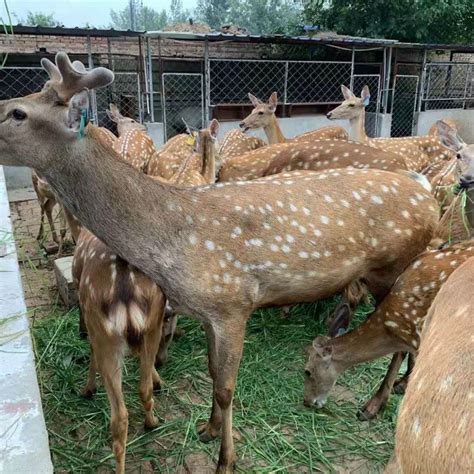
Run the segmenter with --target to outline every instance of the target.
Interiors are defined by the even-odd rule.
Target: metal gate
[[[164,136],[165,142],[174,135],[185,132],[186,127],[183,120],[189,125],[196,128],[201,128],[206,124],[205,117],[203,75],[198,73],[164,73],[162,76],[162,92],[163,110]]]
[[[393,89],[392,100],[392,110],[391,137],[413,136],[415,125],[415,115],[417,100],[419,77],[416,75],[396,75]]]
[[[353,91],[356,96],[360,97],[362,89],[366,84],[369,87],[371,98],[366,110],[366,117],[365,124],[366,132],[369,137],[376,137],[380,135],[379,124],[379,118],[381,94],[381,78],[380,74],[354,74],[353,79]]]

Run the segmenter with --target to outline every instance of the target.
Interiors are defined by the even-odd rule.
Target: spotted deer
[[[153,141],[146,132],[146,127],[133,119],[129,117],[124,117],[114,104],[110,104],[107,114],[110,119],[117,124],[118,137],[113,144],[113,149],[125,160],[129,162],[136,168],[144,171],[156,150]]]
[[[113,81],[113,73],[101,67],[83,74],[73,68],[66,53],[58,53],[55,64],[43,58],[42,65],[48,71],[57,70],[61,78],[52,75],[41,93],[0,102],[0,164],[29,166],[44,176],[64,205],[114,253],[145,274],[161,288],[175,310],[200,320],[205,330],[208,344],[210,373],[213,380],[213,402],[209,421],[199,428],[200,440],[207,441],[222,435],[217,471],[230,474],[236,461],[232,432],[232,401],[243,348],[246,321],[257,308],[318,300],[338,293],[355,280],[363,280],[378,302],[385,297],[397,277],[415,255],[419,254],[429,242],[438,219],[437,203],[430,193],[409,176],[373,169],[353,170],[339,169],[326,172],[234,183],[224,183],[182,189],[153,180],[121,160],[99,140],[93,127],[79,137],[81,111],[89,107],[87,90],[107,85]]]
[[[365,109],[370,100],[370,92],[368,86],[363,87],[360,98],[355,96],[351,90],[342,84],[342,92],[345,100],[337,107],[326,115],[329,120],[342,119],[347,119],[350,123],[350,137],[354,140],[387,151],[396,151],[401,152],[405,155],[409,169],[415,171],[420,172],[429,173],[430,168],[453,157],[451,153],[443,147],[436,136],[421,136],[397,138],[369,138],[366,133],[365,128]]]
[[[385,406],[393,387],[399,393],[403,393],[408,379],[408,375],[397,383],[395,381],[406,352],[412,354],[411,369],[420,344],[420,336],[426,314],[434,298],[451,273],[463,263],[474,256],[474,241],[465,241],[440,250],[427,251],[418,256],[400,276],[391,290],[373,314],[357,328],[341,336],[333,338],[318,336],[313,342],[305,369],[304,404],[310,406],[323,406],[338,377],[350,367],[395,353],[385,378],[378,391],[365,405],[359,414],[361,420],[371,420]]]
[[[395,439],[395,451],[392,462],[386,469],[385,473],[416,473],[420,472],[441,473],[468,473],[474,470],[473,452],[474,412],[473,406],[474,382],[474,349],[473,345],[474,323],[474,306],[472,298],[474,291],[474,258],[471,258],[452,273],[437,295],[428,313],[422,335],[418,357],[399,411]]]
[[[225,135],[219,147],[218,153],[220,161],[223,162],[228,159],[241,155],[247,152],[252,151],[267,145],[264,141],[257,137],[247,135],[236,129],[230,129]]]
[[[282,132],[275,114],[278,103],[278,99],[277,92],[273,92],[269,98],[268,103],[264,103],[251,94],[247,94],[254,108],[248,116],[240,122],[241,129],[245,131],[263,128],[269,144],[273,144],[290,142],[310,142],[325,138],[348,140],[348,133],[341,126],[328,126],[315,130],[310,131],[288,139],[284,136]]]
[[[301,170],[324,171],[330,169],[350,168],[355,169],[365,169],[370,168],[391,171],[407,170],[407,165],[403,154],[382,151],[378,149],[354,142],[329,139],[322,139],[309,142],[285,143],[265,147],[228,159],[221,164],[218,180],[222,182],[235,181],[245,181],[295,170]]]

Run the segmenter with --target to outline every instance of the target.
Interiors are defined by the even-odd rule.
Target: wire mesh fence
[[[379,136],[379,115],[380,109],[381,87],[381,76],[378,74],[355,74],[353,77],[353,91],[356,96],[360,97],[362,89],[366,85],[368,85],[371,96],[369,104],[366,107],[366,118],[365,122],[366,132],[369,137],[375,137]]]
[[[209,73],[208,84],[210,105],[229,104],[247,104],[249,92],[263,100],[267,99],[273,91],[277,91],[280,103],[289,104],[317,104],[336,103],[340,101],[340,84],[350,84],[352,66],[351,62],[299,61],[230,60],[217,60],[211,59],[209,63]]]
[[[392,110],[391,137],[397,137],[410,136],[414,134],[415,119],[415,115],[417,100],[419,77],[414,75],[397,75],[394,82],[392,100]]]
[[[425,68],[422,92],[422,103],[424,110],[429,110],[455,108],[464,108],[474,106],[474,88],[473,84],[474,80],[474,64],[445,63],[428,63]]]
[[[195,128],[201,128],[205,125],[204,108],[204,98],[203,75],[196,73],[164,73],[162,76],[162,90],[164,107],[163,116],[164,114],[165,137],[168,139],[176,134],[184,132],[186,128],[185,123]]]
[[[0,69],[0,100],[4,100],[23,96],[40,91],[48,79],[48,75],[42,68],[28,67],[5,67]]]

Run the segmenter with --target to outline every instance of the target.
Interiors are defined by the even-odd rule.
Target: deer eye
[[[12,118],[18,121],[22,121],[26,119],[27,117],[27,113],[20,109],[13,109],[13,111],[11,113]]]
[[[356,105],[354,104],[349,104],[348,103],[349,107],[353,107]]]
[[[456,153],[457,160],[458,159],[462,159],[462,157],[461,153]]]
[[[311,372],[307,369],[305,371],[305,375],[308,379],[311,375]]]

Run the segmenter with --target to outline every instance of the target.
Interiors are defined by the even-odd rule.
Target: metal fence
[[[340,102],[341,97],[340,84],[350,84],[353,73],[353,62],[303,61],[283,61],[210,59],[207,70],[207,86],[210,107],[222,104],[248,104],[248,91],[265,101],[275,90],[278,94],[279,102],[285,104],[328,104]]]
[[[414,134],[415,120],[415,116],[417,100],[419,77],[415,75],[397,75],[394,82],[392,98],[392,110],[391,137],[397,137],[410,136]]]
[[[34,67],[5,67],[0,69],[0,100],[4,100],[23,96],[40,91],[48,79],[48,75],[42,68]]]
[[[474,106],[474,64],[466,63],[430,63],[426,64],[423,74],[423,85],[421,89],[421,109],[426,110],[457,108],[465,108]]]
[[[362,89],[366,84],[369,87],[371,99],[366,109],[366,119],[365,124],[366,132],[369,137],[376,137],[380,135],[379,124],[379,116],[381,104],[381,76],[378,74],[355,74],[353,77],[353,87],[352,89],[355,95],[360,97]]]
[[[162,89],[164,109],[163,112],[163,118],[165,129],[165,137],[168,139],[176,134],[184,132],[186,127],[184,122],[189,125],[196,128],[201,128],[205,125],[203,75],[198,73],[164,73],[162,76]]]

